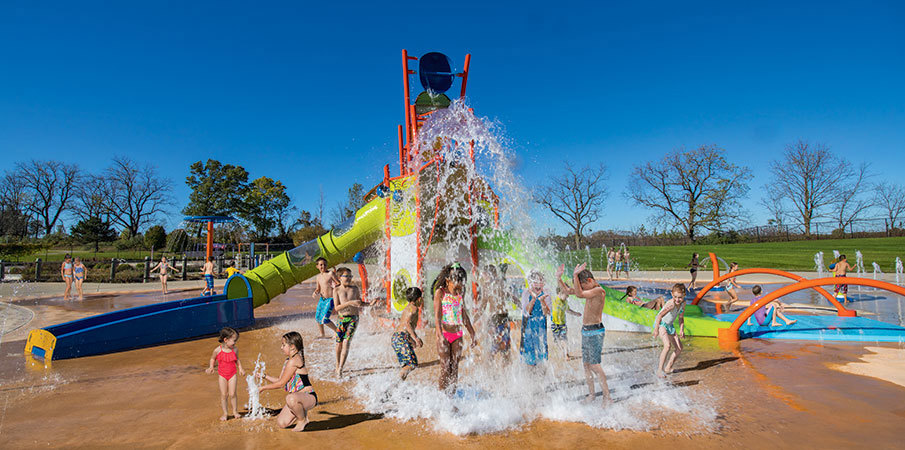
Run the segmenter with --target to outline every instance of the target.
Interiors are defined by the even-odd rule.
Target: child
[[[277,417],[278,426],[286,428],[297,422],[293,430],[299,432],[304,430],[305,426],[309,423],[308,412],[317,405],[318,399],[309,378],[305,362],[302,336],[297,332],[293,331],[282,335],[281,351],[287,356],[279,378],[263,375],[265,379],[272,383],[260,387],[260,391],[283,388],[287,391],[286,404],[282,409]]]
[[[845,255],[842,253],[831,267],[834,273],[834,277],[847,277],[847,270],[852,269],[852,266],[848,263]],[[836,284],[834,287],[834,296],[839,297],[841,292],[844,299],[844,305],[847,305],[848,301],[847,292],[848,294],[848,285],[844,284]]]
[[[690,283],[689,288],[693,290],[696,289],[696,279],[697,273],[699,266],[699,257],[698,253],[693,253],[692,260],[685,266],[690,268],[691,279]]]
[[[440,361],[440,368],[439,389],[449,394],[454,393],[458,375],[458,365],[461,354],[461,344],[464,333],[462,327],[466,327],[472,338],[472,347],[476,344],[475,332],[464,304],[463,291],[467,276],[465,270],[456,262],[443,267],[432,285],[434,292],[434,310],[437,335],[438,354]]]
[[[606,256],[607,258],[607,273],[611,281],[614,279],[613,272],[615,261],[615,253],[616,253],[615,249],[609,249]]]
[[[334,306],[333,300],[334,292],[334,286],[341,284],[333,270],[327,271],[327,260],[323,257],[316,258],[316,266],[320,273],[316,277],[316,287],[312,297],[318,298],[318,303],[315,316],[321,339],[326,338],[324,331],[324,325],[336,332],[337,328],[330,319]]]
[[[558,285],[557,295],[553,301],[551,317],[551,327],[554,343],[563,350],[566,360],[571,358],[568,352],[568,338],[566,318],[566,313],[580,317],[581,314],[570,309],[568,305],[568,297],[573,294],[573,289],[568,286],[562,279],[564,271],[564,264],[561,264],[557,270],[556,274]]]
[[[72,274],[72,261],[70,255],[66,254],[64,260],[65,261],[61,264],[60,271],[61,277],[66,285],[63,296],[64,300],[71,300]]]
[[[658,309],[662,308],[664,304],[664,300],[662,296],[646,302],[636,296],[638,291],[635,286],[628,286],[626,289],[626,293],[623,299],[629,303],[641,307],[651,309]]]
[[[623,255],[621,250],[617,250],[615,254],[615,278],[618,279],[619,277],[619,273],[622,269],[622,265]]]
[[[630,264],[630,253],[628,248],[626,247],[623,252],[623,259],[622,266],[625,273],[626,279],[630,278],[629,274]],[[617,271],[617,275],[618,277],[618,273]]]
[[[204,265],[203,266],[203,275],[205,282],[205,288],[202,292],[201,296],[211,296],[216,294],[214,287],[214,265],[210,258],[211,257],[207,257]]]
[[[168,278],[168,273],[169,269],[176,270],[175,266],[169,266],[166,256],[162,256],[160,261],[155,267],[150,270],[150,272],[159,271],[160,275],[159,276],[162,288],[162,292],[164,295],[168,294],[167,282]]]
[[[87,277],[87,269],[84,265],[79,257],[76,257],[74,260],[73,272],[74,276],[74,281],[78,294],[78,299],[83,301],[83,290],[82,286],[84,281]]]
[[[738,301],[738,296],[735,290],[737,288],[741,289],[739,285],[736,281],[736,277],[728,278],[728,283],[725,285],[727,294],[730,298],[728,302],[724,305],[724,312],[728,312],[733,304]],[[738,271],[738,265],[736,262],[732,262],[729,269],[729,273],[732,273]]]
[[[420,317],[420,312],[423,305],[422,290],[416,287],[408,287],[405,292],[405,297],[408,303],[404,309],[401,318],[394,334],[391,339],[392,347],[397,356],[398,361],[402,366],[399,373],[400,379],[405,380],[410,372],[418,367],[418,362],[417,356],[414,351],[414,348],[420,348],[424,345],[422,341],[418,336],[415,329]]]
[[[759,326],[765,326],[769,315],[770,321],[770,327],[780,326],[776,319],[777,317],[781,319],[788,325],[794,324],[798,320],[791,320],[783,314],[786,305],[776,300],[758,309],[746,322],[747,325],[752,325],[751,320],[753,316]],[[757,285],[752,287],[752,293],[754,297],[751,301],[750,305],[752,305],[762,298],[761,294],[762,290],[761,286]]]
[[[487,278],[486,285],[481,294],[489,315],[489,323],[488,332],[492,335],[491,352],[491,357],[499,354],[503,354],[508,358],[511,340],[510,335],[510,324],[508,312],[508,295],[504,287],[504,275],[498,276],[495,266],[489,265],[486,271]]]
[[[336,378],[341,378],[343,368],[349,351],[351,340],[358,325],[360,309],[362,305],[360,290],[358,286],[352,284],[352,271],[348,268],[343,267],[338,270],[340,283],[334,290],[336,305],[335,310],[341,318],[336,326]]]
[[[593,381],[593,375],[597,375],[601,387],[604,407],[610,403],[610,398],[606,375],[600,365],[604,339],[606,330],[602,323],[602,314],[605,304],[605,291],[595,280],[591,271],[586,269],[586,264],[582,264],[575,267],[573,274],[573,292],[575,296],[586,299],[582,319],[582,358],[589,391],[587,402],[593,401],[596,396]]]
[[[551,296],[544,292],[544,278],[540,272],[533,271],[528,275],[529,288],[522,293],[521,303],[522,311],[522,338],[521,353],[527,364],[533,366],[539,361],[548,359],[547,334],[547,316],[550,312],[549,302]]]
[[[236,390],[237,384],[237,367],[239,375],[244,375],[245,373],[238,358],[236,344],[240,334],[229,326],[220,330],[219,344],[213,351],[206,373],[212,374],[214,369],[214,363],[217,362],[218,379],[221,396],[221,406],[223,414],[220,418],[221,422],[228,420],[227,399],[231,405],[234,417],[238,419]]]
[[[655,319],[652,332],[654,337],[660,337],[664,347],[660,354],[657,369],[657,376],[663,378],[673,372],[673,366],[682,349],[681,341],[684,337],[684,317],[686,286],[681,283],[677,283],[671,289],[672,298],[664,304]],[[678,336],[677,334],[674,321],[679,318]],[[672,354],[667,363],[667,357],[671,350]]]

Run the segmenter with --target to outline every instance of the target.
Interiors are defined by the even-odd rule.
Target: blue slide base
[[[824,341],[877,342],[905,342],[905,328],[899,326],[862,317],[817,316],[809,315],[787,315],[790,319],[799,321],[791,325],[782,325],[777,327],[763,326],[758,326],[753,317],[750,325],[743,325],[739,331],[739,338],[782,339]],[[737,313],[711,315],[716,319],[731,322],[738,318]],[[781,320],[777,321],[782,324]]]

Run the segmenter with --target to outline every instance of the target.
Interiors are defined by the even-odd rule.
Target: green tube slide
[[[355,216],[325,234],[265,262],[244,274],[252,290],[253,304],[255,308],[268,303],[273,298],[285,292],[291,287],[308,279],[317,274],[316,258],[325,257],[330,267],[350,260],[355,254],[380,238],[384,227],[386,215],[386,200],[378,196],[356,212]],[[247,290],[243,283],[231,283],[226,294],[229,299],[248,297]]]

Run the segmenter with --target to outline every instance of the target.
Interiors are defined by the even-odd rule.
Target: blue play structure
[[[241,298],[228,299],[226,294],[193,298],[136,307],[93,316],[31,331],[24,352],[48,360],[56,360],[102,354],[162,344],[214,334],[224,327],[243,328],[254,324],[253,304],[251,287],[244,276],[237,274],[227,280],[224,292],[229,292],[230,284],[244,284],[247,295]]]
[[[769,315],[766,325],[760,326],[752,318],[751,325],[744,325],[739,329],[740,338],[784,339],[797,340],[871,342],[905,342],[905,328],[895,325],[863,317],[841,317],[832,315],[788,315],[788,318],[797,320],[795,324],[770,327]],[[737,318],[738,314],[727,313],[712,316],[719,320],[731,322]]]

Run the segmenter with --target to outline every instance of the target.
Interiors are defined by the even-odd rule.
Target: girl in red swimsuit
[[[206,372],[211,375],[214,370],[214,363],[217,362],[217,369],[219,385],[221,396],[221,406],[223,414],[219,420],[224,421],[228,420],[227,399],[231,405],[234,417],[238,418],[236,389],[238,377],[235,376],[237,372],[244,377],[245,373],[238,358],[236,344],[240,334],[229,326],[220,330],[219,345],[214,349]]]

